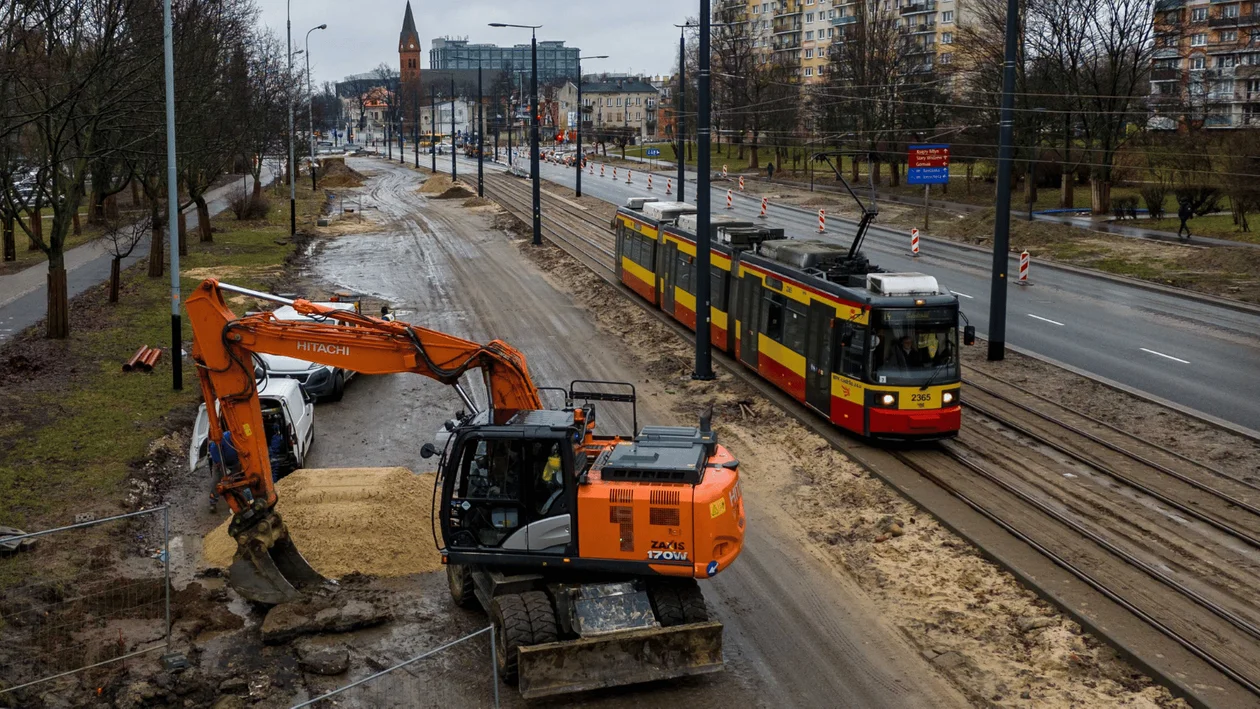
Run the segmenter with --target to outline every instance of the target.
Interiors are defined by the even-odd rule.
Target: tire
[[[491,606],[491,617],[496,635],[496,647],[498,670],[502,679],[509,685],[517,685],[518,679],[518,648],[533,644],[533,634],[532,625],[522,596],[517,594],[505,594],[494,599]]]
[[[466,565],[458,564],[447,564],[448,584],[452,601],[460,608],[473,608],[479,604],[475,594],[475,587],[472,575]]]
[[[541,591],[531,591],[521,594],[531,623],[533,634],[533,644],[543,644],[558,641],[558,635],[556,615],[550,600],[546,593]]]
[[[334,373],[333,387],[331,393],[327,396],[328,401],[333,402],[341,401],[344,395],[345,381],[344,372],[338,371]]]
[[[649,594],[653,609],[662,628],[698,622],[705,622],[709,620],[708,610],[698,584],[694,579],[671,579],[654,582],[650,587]]]

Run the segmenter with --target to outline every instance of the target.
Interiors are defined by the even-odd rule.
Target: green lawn
[[[1234,222],[1230,213],[1193,217],[1188,223],[1192,236],[1209,236],[1255,243],[1260,243],[1260,214],[1249,215],[1250,232],[1242,232]],[[1157,220],[1140,219],[1123,223],[1136,226],[1176,233],[1181,223],[1176,217]]]
[[[153,374],[121,373],[121,364],[142,344],[168,347],[170,335],[169,276],[151,280],[143,262],[125,272],[121,303],[108,305],[106,287],[95,288],[72,301],[72,336],[66,341],[24,340],[0,350],[0,373],[11,356],[18,353],[39,366],[33,373],[0,379],[0,496],[6,503],[0,510],[0,523],[29,529],[42,528],[72,521],[74,512],[116,513],[122,486],[133,466],[146,457],[152,442],[187,418],[200,396],[196,375],[185,360],[183,391],[171,390],[171,351],[165,350]],[[213,244],[197,244],[195,232],[190,232],[189,254],[181,260],[182,270],[227,269],[238,285],[264,289],[266,274],[277,272],[294,247],[287,239],[288,211],[276,200],[267,221],[239,223],[230,216],[217,218]],[[299,221],[311,223],[322,201],[322,194],[312,197],[309,188],[299,191]],[[186,296],[202,279],[184,277],[181,287]],[[184,340],[192,338],[185,318]]]

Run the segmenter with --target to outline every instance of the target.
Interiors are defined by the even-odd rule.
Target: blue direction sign
[[[659,157],[661,153],[660,154],[660,149],[656,148],[647,148],[644,154],[648,157]]]
[[[909,145],[907,184],[944,184],[949,182],[949,146],[942,144],[933,145]]]

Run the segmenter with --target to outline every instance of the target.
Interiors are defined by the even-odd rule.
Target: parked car
[[[297,381],[311,398],[329,401],[340,401],[343,395],[345,384],[356,375],[354,371],[278,355],[260,354],[263,365],[262,374],[271,379],[284,378]],[[290,306],[283,306],[273,311],[273,316],[280,320],[293,321],[310,320],[312,319],[299,313]],[[356,300],[344,300],[320,303],[335,309],[360,311],[360,303]]]
[[[265,429],[264,433],[269,446],[273,479],[277,480],[304,466],[313,442],[314,432],[314,405],[296,381],[291,379],[263,379],[257,382]],[[203,402],[199,408],[193,431],[189,454],[190,470],[195,471],[203,464],[209,466],[209,425],[207,407]]]

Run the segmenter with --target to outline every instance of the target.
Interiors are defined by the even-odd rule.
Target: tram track
[[[1253,652],[1260,637],[1260,612],[1251,600],[1260,575],[1254,556],[1260,549],[1260,487],[1238,476],[1193,460],[1166,447],[1036,395],[998,377],[969,368],[964,377],[964,431],[957,440],[927,448],[888,451],[857,442],[734,361],[714,352],[716,361],[929,512],[1165,684],[1196,706],[1260,706],[1260,654]],[[692,332],[635,296],[617,281],[612,265],[614,241],[607,221],[544,192],[543,230],[548,238],[679,335],[692,340]],[[529,190],[510,176],[486,176],[486,189],[507,211],[529,224]],[[1185,545],[1171,547],[1179,534],[1185,534]]]

